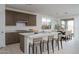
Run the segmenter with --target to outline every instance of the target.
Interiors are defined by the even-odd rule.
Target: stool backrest
[[[56,33],[55,35],[54,33],[54,38],[58,38],[58,33]]]
[[[41,37],[39,38],[35,38],[34,37],[33,42],[39,42],[43,39]]]
[[[59,34],[58,37],[59,41],[60,40],[62,39],[60,38],[64,36],[61,34]]]
[[[51,40],[54,38],[54,35],[50,36],[48,36],[48,39]]]
[[[66,31],[66,35],[71,35],[71,31]]]

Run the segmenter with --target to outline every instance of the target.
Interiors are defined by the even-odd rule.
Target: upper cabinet
[[[28,19],[27,25],[30,26],[28,25],[32,26],[36,26],[36,16],[34,15],[30,15],[29,14]]]
[[[28,14],[16,12],[16,21],[28,21]]]
[[[12,26],[16,26],[16,22],[20,21],[24,21],[27,27],[28,26],[36,26],[36,15],[29,14],[25,13],[18,12],[7,10],[6,11],[6,16],[5,14],[6,18],[6,25]]]
[[[6,19],[6,25],[16,25],[15,14],[15,12],[7,10],[6,11],[6,15],[5,13]]]

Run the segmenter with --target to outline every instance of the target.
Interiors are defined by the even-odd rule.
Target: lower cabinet
[[[6,41],[6,45],[10,44],[19,43],[20,42],[19,35],[17,32],[9,32],[11,33],[6,33],[5,35]]]
[[[24,36],[20,35],[19,34],[20,40],[20,48],[23,53],[24,51]]]

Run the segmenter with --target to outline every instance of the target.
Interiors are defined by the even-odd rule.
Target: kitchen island
[[[51,36],[58,35],[58,32],[47,32],[45,33],[36,33],[38,34],[30,33],[19,33],[20,37],[20,47],[22,51],[26,54],[29,54],[29,43],[33,43],[33,39],[35,38],[39,38],[40,37],[44,38],[44,40],[48,40],[48,36]]]

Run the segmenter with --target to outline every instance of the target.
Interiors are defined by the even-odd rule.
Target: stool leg
[[[62,42],[62,38],[60,42],[61,44],[61,48],[63,48]]]
[[[33,44],[33,48],[32,49],[34,55],[34,42]]]
[[[57,40],[58,49],[59,51],[59,40]]]
[[[43,53],[44,51],[44,41],[43,43]]]
[[[36,47],[36,55],[37,53],[37,45]]]
[[[48,55],[49,53],[49,41],[48,39],[47,45]]]
[[[41,42],[40,43],[40,53],[42,54]]]
[[[30,43],[29,45],[29,55],[30,53]]]
[[[52,48],[54,54],[54,40],[52,38]]]

